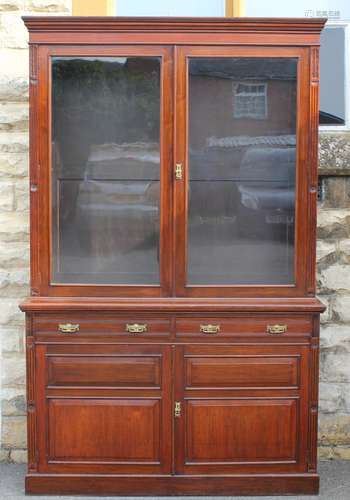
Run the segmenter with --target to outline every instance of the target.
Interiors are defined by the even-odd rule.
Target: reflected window
[[[235,118],[244,118],[263,119],[267,117],[267,83],[258,84],[238,83],[239,84],[234,83],[233,86],[234,99],[233,112]]]

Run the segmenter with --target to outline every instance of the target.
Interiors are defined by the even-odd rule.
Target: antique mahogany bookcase
[[[315,297],[315,253],[319,69],[319,39],[324,19],[119,18],[25,17],[24,21],[30,33],[30,119],[31,295],[20,307],[26,314],[29,461],[26,488],[27,493],[151,495],[186,494],[308,494],[318,492],[317,435],[319,316],[324,307]]]

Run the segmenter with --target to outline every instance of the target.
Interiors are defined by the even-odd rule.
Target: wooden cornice
[[[143,17],[113,17],[109,16],[103,17],[52,16],[23,16],[23,20],[30,33],[47,32],[59,33],[84,32],[113,32],[131,32],[135,31],[142,32],[197,32],[201,33],[216,32],[239,32],[243,33],[274,32],[316,34],[320,33],[326,21],[325,18],[208,18],[201,17],[193,18]]]

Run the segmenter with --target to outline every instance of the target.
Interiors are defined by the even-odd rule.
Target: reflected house
[[[277,227],[269,231],[268,224],[293,224],[294,218],[296,99],[296,59],[221,58],[214,61],[207,59],[195,59],[190,62],[190,168],[191,183],[190,204],[202,207],[191,211],[219,216],[224,213],[232,215],[231,222],[234,231],[235,214],[239,220],[239,231],[247,236],[279,237]],[[205,191],[201,188],[200,179],[212,182]]]

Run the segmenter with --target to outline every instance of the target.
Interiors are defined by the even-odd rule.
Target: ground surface
[[[291,500],[296,499],[309,500],[307,499],[334,500],[350,500],[350,461],[330,461],[326,462],[321,462],[319,468],[321,476],[321,491],[319,497],[311,496],[295,497],[295,496],[287,498]],[[16,500],[25,498],[23,489],[25,470],[25,466],[15,465],[0,464],[0,500]],[[48,499],[52,500],[60,498],[66,500],[72,499],[77,497],[37,496],[32,496],[27,499],[38,499],[43,500]],[[185,498],[188,500],[195,498],[199,500],[206,500],[213,497],[176,497],[179,498]],[[79,499],[87,499],[92,500],[98,498],[109,499],[117,497],[78,497]],[[244,499],[249,500],[261,498],[261,497],[235,497],[235,499]],[[263,497],[265,499],[277,500],[281,500],[286,497],[278,497]],[[175,497],[159,497],[163,499]],[[218,497],[222,499],[234,497]]]

